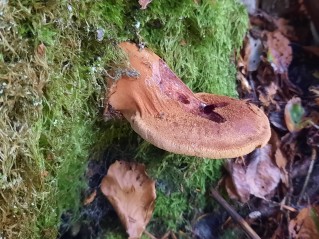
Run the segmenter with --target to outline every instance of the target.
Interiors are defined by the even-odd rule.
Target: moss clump
[[[154,213],[154,218],[150,225],[150,228],[154,227],[153,231],[158,232],[159,229],[164,229],[164,227],[159,225],[163,222],[166,226],[166,230],[171,230],[171,229],[175,230],[183,223],[182,219],[184,214],[188,207],[188,203],[186,198],[182,195],[178,193],[172,193],[166,196],[163,192],[159,191],[157,195],[156,205]],[[163,230],[162,233],[166,233]]]
[[[0,225],[4,238],[56,238],[61,213],[68,209],[76,211],[80,202],[80,191],[84,187],[83,176],[88,156],[92,149],[104,147],[125,138],[126,148],[131,151],[138,161],[146,163],[148,170],[158,181],[158,195],[157,208],[150,228],[162,220],[160,230],[181,228],[194,214],[194,210],[203,210],[206,205],[205,190],[219,176],[216,169],[221,165],[220,161],[206,160],[176,155],[168,154],[145,143],[124,123],[101,122],[104,86],[103,71],[121,65],[125,58],[117,48],[115,43],[132,38],[139,43],[144,42],[162,56],[183,80],[195,91],[205,91],[235,96],[234,68],[230,60],[233,49],[239,46],[246,27],[247,17],[243,9],[235,0],[217,1],[203,1],[199,3],[189,0],[179,2],[167,1],[153,1],[146,10],[139,10],[138,1],[60,1],[56,0],[42,1],[20,0],[18,1],[4,1],[0,8],[1,32],[0,77],[0,207],[2,214]],[[170,208],[170,215],[165,212],[164,208]]]
[[[234,81],[232,80],[235,74],[235,67],[229,67],[230,63],[230,59],[234,49],[240,47],[247,22],[244,8],[235,3],[237,1],[203,1],[197,4],[190,0],[181,2],[163,1],[155,1],[150,4],[150,9],[146,11],[142,12],[141,16],[136,17],[141,23],[140,35],[142,35],[144,40],[159,52],[180,77],[195,91],[211,92],[228,95],[235,96],[236,94]]]

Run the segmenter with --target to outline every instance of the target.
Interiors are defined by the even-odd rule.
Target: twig
[[[316,149],[312,149],[311,162],[309,166],[308,172],[305,180],[304,183],[303,187],[299,196],[299,198],[297,202],[297,205],[300,205],[302,199],[304,195],[306,189],[308,185],[311,173],[312,173],[315,162],[315,160],[317,156]]]
[[[297,210],[296,209],[292,207],[287,205],[285,201],[286,201],[286,197],[284,197],[284,199],[280,202],[281,203],[270,200],[268,200],[264,198],[262,199],[269,203],[280,207],[281,210],[284,209],[288,210],[292,212],[297,212]]]
[[[171,231],[169,231],[165,233],[161,238],[162,239],[168,239],[171,233]]]
[[[212,188],[211,190],[211,194],[214,199],[219,203],[220,203],[223,208],[228,212],[235,222],[237,222],[248,236],[253,239],[260,239],[260,238],[257,234],[248,224],[230,205],[222,198],[216,190]]]
[[[158,239],[156,237],[146,230],[144,232],[145,235],[152,239]]]
[[[177,239],[177,238],[174,232],[172,231],[171,230],[171,235],[173,239]]]

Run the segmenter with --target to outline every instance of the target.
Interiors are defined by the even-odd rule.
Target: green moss
[[[179,193],[173,193],[168,196],[163,193],[160,190],[157,194],[156,204],[154,212],[154,218],[159,219],[159,221],[154,220],[155,222],[154,221],[155,228],[152,230],[159,230],[157,229],[162,228],[164,227],[158,225],[160,221],[160,223],[165,223],[166,226],[166,230],[175,230],[179,228],[183,222],[181,219],[183,218],[183,215],[188,207],[188,203],[185,197]],[[152,223],[151,222],[150,227],[152,227]]]
[[[205,193],[209,187],[219,176],[220,161],[169,154],[142,141],[125,122],[102,122],[101,115],[103,105],[105,84],[102,71],[124,66],[125,57],[116,46],[117,42],[132,39],[143,42],[163,57],[179,76],[195,91],[205,91],[235,96],[235,69],[230,60],[234,48],[239,47],[247,24],[247,17],[242,7],[233,0],[219,1],[201,1],[200,5],[191,0],[177,2],[171,1],[153,1],[146,10],[139,10],[138,1],[60,1],[56,0],[42,1],[21,0],[4,3],[0,16],[3,28],[8,30],[1,32],[0,76],[0,190],[0,208],[6,220],[0,223],[5,237],[34,238],[56,238],[57,230],[61,214],[64,210],[71,210],[76,214],[81,202],[80,191],[86,186],[83,177],[88,156],[91,152],[123,140],[127,143],[124,148],[133,153],[137,161],[145,163],[150,174],[157,180],[158,190],[158,198],[154,215],[150,227],[161,221],[159,231],[164,231],[168,228],[177,229],[181,228],[191,220],[196,210],[204,210],[207,204]],[[38,47],[41,43],[45,44],[44,55]]]
[[[234,0],[224,1],[201,1],[201,4],[194,4],[193,0],[179,2],[165,1],[155,1],[150,4],[149,10],[145,11],[138,19],[142,25],[140,33],[144,40],[157,50],[181,78],[195,91],[202,91],[235,96],[236,94],[234,81],[232,80],[235,74],[235,67],[230,67],[230,58],[233,53],[233,49],[238,48],[241,44],[242,39],[245,33],[247,19],[244,8],[239,6]]]

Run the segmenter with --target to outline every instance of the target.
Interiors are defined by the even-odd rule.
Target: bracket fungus
[[[160,57],[148,49],[139,49],[135,44],[124,42],[119,45],[128,56],[130,67],[140,74],[135,75],[123,74],[119,80],[113,82],[108,93],[107,100],[108,107],[106,108],[105,115],[113,111],[119,112],[130,122],[131,126],[142,138],[160,148],[174,153],[209,158],[231,158],[241,156],[249,153],[257,147],[265,146],[270,137],[270,127],[268,119],[262,110],[249,102],[224,96],[205,93],[193,93],[175,74]]]
[[[102,192],[108,199],[114,208],[118,215],[122,224],[123,224],[130,239],[131,238],[140,238],[152,215],[154,209],[156,196],[155,182],[149,178],[145,171],[145,165],[122,161],[117,161],[112,164],[108,170],[107,174],[103,179],[100,186]]]

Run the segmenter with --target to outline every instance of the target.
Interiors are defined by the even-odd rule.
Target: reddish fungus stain
[[[161,79],[159,83],[161,89],[164,94],[175,100],[182,102],[189,102],[189,96],[191,96],[194,94],[187,87],[175,74],[166,64],[161,58],[159,61],[159,67],[160,77]],[[185,103],[183,104],[187,104],[189,103]]]
[[[200,114],[200,116],[208,119],[217,123],[222,123],[226,122],[226,119],[222,116],[216,112],[213,111],[217,108],[223,107],[229,104],[225,102],[220,102],[222,103],[213,104],[202,106],[200,106],[199,116]]]
[[[161,58],[159,61],[159,70],[161,79],[159,83],[160,88],[162,92],[173,100],[180,102],[184,105],[184,110],[217,123],[223,123],[227,121],[223,116],[213,111],[217,108],[224,107],[228,105],[228,103],[224,102],[213,104],[206,105],[206,104],[195,97],[192,92],[175,74],[166,64]]]
[[[188,96],[183,95],[185,94],[177,93],[178,97],[178,101],[179,101],[184,104],[189,104],[190,102],[187,97]]]

